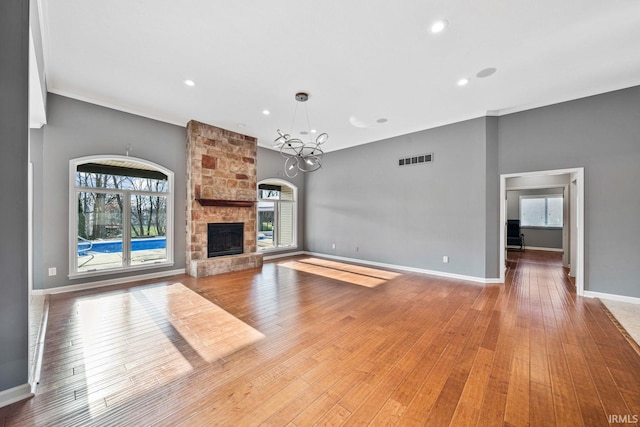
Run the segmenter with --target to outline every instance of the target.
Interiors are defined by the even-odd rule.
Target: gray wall
[[[34,259],[42,258],[42,264],[33,266],[42,270],[36,274],[42,278],[42,282],[34,284],[35,288],[49,288],[127,276],[133,273],[82,278],[72,280],[68,279],[69,160],[78,157],[105,154],[124,155],[129,144],[133,147],[130,156],[150,160],[175,172],[174,254],[175,266],[146,270],[133,274],[139,274],[185,268],[185,211],[186,189],[185,175],[186,165],[186,132],[184,128],[56,95],[49,94],[47,105],[48,124],[44,126],[42,147],[43,165],[43,181],[35,184],[42,189],[35,195],[42,198],[43,214],[41,235],[36,235],[36,248],[42,254],[34,254]],[[50,277],[45,273],[49,267],[56,267],[58,275]]]
[[[498,237],[498,174],[585,167],[585,257],[585,284],[587,290],[640,297],[638,254],[640,250],[640,224],[636,220],[640,205],[638,183],[640,175],[640,86],[588,98],[495,118],[481,118],[326,154],[322,170],[290,180],[299,188],[299,248],[322,253],[479,277],[497,277]],[[36,286],[45,288],[74,283],[65,279],[67,267],[68,192],[67,187],[68,159],[82,155],[112,153],[122,155],[127,144],[133,144],[133,155],[162,164],[176,172],[176,268],[184,267],[183,209],[184,187],[184,129],[124,113],[52,95],[48,104],[49,124],[44,128],[42,200],[46,220],[41,221],[43,232],[41,242],[42,272],[52,265],[58,267],[59,275],[53,278],[46,277]],[[280,154],[260,147],[258,153],[258,179],[283,178]],[[398,157],[434,151],[436,160],[431,165],[398,168]],[[442,255],[450,256],[450,264],[442,263]]]
[[[305,232],[307,249],[314,252],[484,278],[497,276],[498,237],[491,237],[492,252],[487,250],[487,227],[497,236],[498,208],[498,178],[496,164],[497,148],[495,123],[487,123],[496,119],[481,118],[325,154],[322,170],[306,175],[306,211]],[[397,167],[399,157],[434,152],[434,163]],[[487,191],[487,180],[497,187]],[[443,255],[449,256],[449,264],[442,263]],[[494,159],[488,162],[487,155],[493,155]],[[487,135],[493,138],[487,145]]]
[[[539,248],[562,249],[562,237],[563,233],[562,228],[549,229],[525,227],[521,227],[521,233],[525,235],[525,245]],[[549,195],[563,195],[565,188],[556,188],[552,189],[511,190],[507,191],[507,219],[520,219],[520,196],[540,195],[542,196]]]
[[[640,210],[640,93],[640,86],[504,116],[499,118],[499,164],[501,173],[510,173],[583,167],[585,171],[585,290],[636,297],[640,297],[640,264],[637,259],[640,252],[640,222],[637,217]]]
[[[259,182],[265,179],[273,178],[287,181],[297,187],[298,191],[297,218],[297,234],[298,248],[290,250],[276,250],[265,253],[266,256],[304,250],[304,244],[305,196],[305,173],[300,173],[294,178],[287,178],[284,172],[284,160],[279,152],[258,146],[257,161],[257,181]]]
[[[499,146],[498,135],[498,117],[487,117],[486,120],[485,138],[486,152],[485,156],[486,160],[485,180],[486,190],[485,207],[486,211],[485,224],[485,277],[494,278],[499,277],[499,227],[500,219],[499,184],[500,180],[498,170],[498,150]]]
[[[0,243],[0,392],[28,383],[28,225],[27,221],[28,203],[28,44],[29,2],[21,0],[5,0],[0,3],[0,50],[2,57],[0,65],[0,198],[3,202],[0,212],[0,223],[2,227]]]
[[[33,170],[33,203],[32,208],[33,221],[32,228],[33,240],[32,244],[33,250],[33,268],[32,275],[34,284],[42,284],[45,276],[43,255],[42,244],[42,239],[44,222],[43,191],[44,176],[43,175],[43,149],[44,135],[43,128],[38,129],[30,129],[30,153],[29,155]]]

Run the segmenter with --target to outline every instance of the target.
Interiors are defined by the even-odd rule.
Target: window
[[[70,276],[107,274],[120,271],[147,268],[173,264],[172,230],[173,204],[173,172],[144,160],[118,156],[99,156],[72,160],[70,170]]]
[[[258,208],[257,241],[258,249],[264,251],[283,248],[297,248],[296,231],[296,215],[297,209],[296,204],[297,188],[284,180],[267,180],[259,183],[258,188]]]
[[[521,226],[526,227],[563,227],[563,195],[551,195],[549,196],[520,196],[520,216]]]

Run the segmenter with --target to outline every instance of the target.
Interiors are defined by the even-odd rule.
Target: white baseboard
[[[564,252],[563,249],[559,248],[549,248],[541,247],[525,246],[525,250],[545,251],[556,252]]]
[[[302,255],[306,254],[305,253],[304,251],[294,251],[296,252],[291,252],[283,253],[268,255],[265,254],[262,259],[266,261],[270,260],[287,257]]]
[[[4,391],[0,391],[0,408],[16,402],[32,397],[31,386],[28,384],[24,384]]]
[[[365,260],[350,258],[320,253],[305,251],[304,254],[343,261],[356,263],[391,269],[418,273],[467,281],[485,284],[497,284],[502,283],[499,278],[483,278],[431,270],[417,268]]]
[[[624,302],[636,304],[640,304],[640,298],[613,294],[604,293],[591,291],[585,291],[583,296],[591,298],[596,298]]]
[[[563,249],[559,248],[552,248],[540,247],[528,246],[524,246],[525,251],[526,250],[544,251],[557,252],[564,252]],[[508,249],[520,249],[520,246],[517,246],[509,245],[505,247]]]
[[[72,285],[56,287],[47,289],[43,289],[33,290],[32,293],[36,295],[58,294],[62,293],[79,291],[121,284],[131,282],[165,277],[183,274],[185,274],[185,269],[177,269],[175,270],[165,271],[132,276],[122,277],[118,278]]]

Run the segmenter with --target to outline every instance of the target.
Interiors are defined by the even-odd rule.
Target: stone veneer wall
[[[256,253],[256,224],[257,206],[254,202],[248,207],[224,206],[225,202],[256,201],[256,171],[257,149],[256,138],[229,131],[195,121],[190,121],[187,126],[187,247],[187,273],[195,278],[232,271],[261,267],[264,255]],[[244,254],[207,258],[207,224],[216,222],[244,222]],[[220,206],[202,206],[196,199],[216,200]]]

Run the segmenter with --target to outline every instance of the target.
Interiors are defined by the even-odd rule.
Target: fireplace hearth
[[[244,223],[208,223],[207,242],[207,252],[209,258],[220,256],[242,254],[244,251]]]

